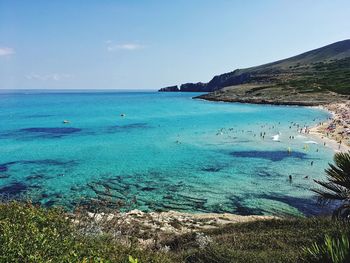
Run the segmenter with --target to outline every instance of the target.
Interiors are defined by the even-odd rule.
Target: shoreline
[[[344,102],[332,103],[324,105],[316,106],[312,106],[311,108],[321,109],[329,112],[332,116],[325,122],[320,123],[313,127],[309,129],[308,135],[317,139],[323,142],[325,146],[334,150],[334,152],[346,152],[350,151],[350,101]]]

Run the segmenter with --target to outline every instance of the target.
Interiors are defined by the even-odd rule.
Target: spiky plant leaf
[[[329,168],[325,169],[326,175],[326,181],[313,180],[318,184],[324,188],[322,189],[312,189],[312,191],[318,194],[319,200],[323,203],[327,203],[333,201],[339,201],[343,202],[343,207],[338,208],[342,210],[346,209],[350,209],[350,207],[344,205],[344,204],[350,203],[350,151],[346,153],[336,153],[334,157],[334,164],[329,164]]]

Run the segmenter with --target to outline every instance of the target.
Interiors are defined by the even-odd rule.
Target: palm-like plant
[[[349,239],[344,233],[339,240],[339,238],[333,238],[327,235],[325,237],[323,244],[314,243],[311,247],[302,249],[306,252],[306,255],[305,261],[310,263],[312,262],[337,263],[346,263],[350,261],[350,250]]]
[[[334,164],[329,164],[329,168],[325,170],[327,178],[327,181],[322,181],[316,180],[314,181],[325,189],[311,189],[319,195],[319,200],[324,203],[328,203],[333,201],[337,201],[341,203],[341,204],[334,212],[333,216],[339,218],[350,220],[350,151],[347,153],[336,153],[334,157]]]

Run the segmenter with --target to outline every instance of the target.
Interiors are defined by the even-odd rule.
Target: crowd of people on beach
[[[317,135],[322,141],[323,146],[332,148],[336,151],[346,151],[350,149],[350,102],[331,104],[322,107],[332,113],[332,115],[327,121],[318,123],[314,128],[291,121],[289,125],[291,132],[308,135]],[[260,124],[260,131],[248,131],[232,128],[222,128],[216,131],[216,136],[224,135],[228,135],[229,138],[238,138],[231,133],[243,132],[242,133],[248,132],[252,134],[253,137],[260,137],[263,141],[268,136],[273,141],[280,141],[280,132],[276,133],[276,128],[277,130],[280,123],[274,125],[264,124]],[[310,149],[308,144],[318,144],[314,141],[310,140],[305,142],[303,149],[306,150]],[[300,137],[294,134],[289,134],[289,140],[293,140]],[[175,143],[180,144],[182,143],[178,138]],[[319,152],[321,150],[318,146],[315,152]],[[287,151],[292,152],[291,147],[288,147]],[[311,166],[314,165],[312,161]]]
[[[343,144],[346,148],[346,146],[350,146],[350,102],[342,103],[331,104],[324,107],[332,113],[332,117],[330,117],[328,122],[318,123],[320,124],[316,127],[316,131],[320,133],[327,138],[334,140],[338,143],[338,150],[342,149],[341,148]]]

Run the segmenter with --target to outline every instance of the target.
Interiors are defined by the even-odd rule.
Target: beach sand
[[[315,107],[326,110],[331,113],[332,117],[326,122],[320,123],[316,126],[310,129],[308,134],[312,137],[314,137],[322,141],[326,147],[332,148],[336,152],[346,152],[350,151],[350,101],[339,103],[334,103],[326,105]]]

